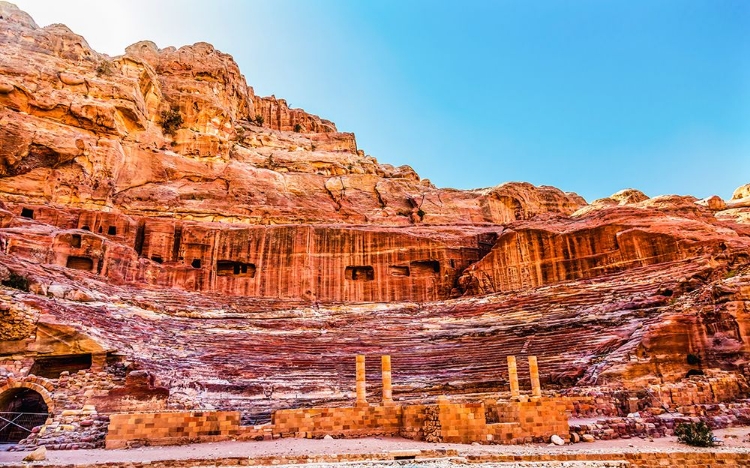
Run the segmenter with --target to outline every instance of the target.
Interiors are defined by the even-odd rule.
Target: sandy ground
[[[705,451],[741,450],[750,452],[750,442],[742,442],[750,433],[750,427],[740,427],[714,431],[715,435],[725,440],[722,447],[698,449],[679,444],[674,437],[659,438],[652,441],[638,438],[573,444],[560,447],[546,444],[538,444],[515,446],[447,444],[439,443],[435,444],[398,438],[375,438],[320,440],[298,439],[282,439],[258,442],[229,442],[196,444],[184,446],[153,447],[125,450],[104,450],[48,451],[48,464],[59,464],[125,462],[189,459],[210,459],[230,457],[291,456],[352,453],[373,454],[401,450],[423,450],[453,449],[464,455],[488,453],[521,454],[565,453],[620,453],[632,451],[640,452]],[[29,452],[0,452],[0,463],[18,463]]]

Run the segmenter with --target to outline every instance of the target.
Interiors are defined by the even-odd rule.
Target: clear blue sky
[[[205,41],[234,56],[256,93],[286,98],[290,104],[334,121],[340,130],[356,132],[360,148],[384,162],[409,165],[439,186],[462,188],[486,187],[509,181],[527,181],[577,192],[590,201],[630,186],[651,196],[676,193],[729,198],[735,188],[750,181],[750,0],[504,1],[365,1],[361,0],[269,1],[48,1],[16,0],[41,26],[60,21],[87,38],[94,49],[116,56],[136,40],[151,39],[160,47]]]

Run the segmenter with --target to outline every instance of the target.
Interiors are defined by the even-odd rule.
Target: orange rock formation
[[[516,182],[478,190],[439,189],[407,167],[382,164],[358,148],[353,133],[340,133],[332,122],[289,107],[283,99],[257,97],[230,56],[205,43],[161,49],[151,42],[134,43],[118,58],[100,54],[64,25],[39,28],[26,13],[0,1],[0,274],[4,283],[0,303],[0,370],[24,376],[40,361],[51,379],[63,369],[119,362],[155,373],[158,385],[171,387],[168,406],[185,409],[207,406],[256,413],[319,401],[350,401],[355,375],[338,361],[356,353],[394,357],[393,396],[395,400],[449,392],[480,392],[507,388],[506,355],[537,354],[544,387],[598,384],[630,387],[674,381],[713,368],[745,372],[750,354],[748,339],[750,288],[750,189],[739,187],[731,200],[670,196],[652,198],[632,189],[589,204],[577,194]],[[39,346],[42,328],[52,337],[73,337],[82,346]],[[69,358],[81,354],[95,354],[94,361]],[[528,373],[520,368],[522,385],[528,385]],[[367,373],[380,365],[370,358]]]

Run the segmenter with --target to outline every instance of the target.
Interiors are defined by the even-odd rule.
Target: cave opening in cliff
[[[424,261],[412,261],[410,264],[411,274],[414,276],[426,276],[438,274],[440,271],[440,264],[438,261],[430,260]]]
[[[193,259],[191,263],[191,267],[197,269],[201,268],[202,263],[201,260],[202,259]]]
[[[32,389],[20,387],[10,389],[0,394],[0,443],[16,443],[27,437],[31,432],[33,428],[44,424],[49,415],[49,409],[42,395]]]
[[[34,219],[34,210],[29,208],[22,208],[22,210],[20,216],[26,218],[30,219]]]
[[[79,234],[73,234],[71,238],[71,242],[70,243],[71,247],[77,248],[81,248],[82,236]]]
[[[400,277],[406,277],[410,276],[410,268],[407,266],[397,266],[391,265],[393,266],[389,266],[389,272],[391,276]]]
[[[117,230],[116,226],[109,226],[107,232],[107,234],[112,236],[117,235]]]
[[[163,262],[163,258],[160,256],[156,255],[152,255],[150,259],[154,262],[160,264],[164,263]]]
[[[217,261],[216,267],[217,276],[242,276],[254,278],[256,273],[256,266],[251,263],[247,263],[224,260]]]
[[[93,271],[93,260],[87,257],[75,256],[68,256],[66,264],[66,268],[68,268],[86,271]]]
[[[371,266],[347,266],[345,270],[345,277],[347,280],[358,281],[374,281],[374,268]]]
[[[91,369],[92,361],[92,356],[89,352],[84,354],[62,355],[40,357],[36,358],[32,367],[30,373],[37,376],[51,379],[55,379],[59,378],[62,372],[66,371],[73,373],[83,370]]]

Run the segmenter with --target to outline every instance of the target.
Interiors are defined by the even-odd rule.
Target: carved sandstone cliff
[[[569,214],[584,205],[583,199],[552,188],[537,188],[529,185],[468,192],[435,189],[408,167],[392,168],[357,150],[354,134],[338,133],[333,123],[291,108],[282,99],[256,97],[231,57],[204,43],[184,47],[160,49],[148,41],[129,46],[124,55],[112,58],[94,52],[83,39],[62,26],[38,27],[28,17],[7,3],[2,6],[3,26],[0,35],[4,55],[0,71],[0,137],[4,141],[0,154],[0,193],[5,201],[120,211],[125,214],[153,216],[167,213],[180,218],[260,224],[279,223],[371,223],[405,225],[417,222],[436,224],[497,223],[549,211]],[[256,116],[262,116],[263,126],[257,125]]]
[[[150,41],[133,44],[118,58],[93,52],[84,39],[60,24],[41,28],[13,5],[0,1],[0,334],[0,375],[61,375],[66,370],[104,370],[122,384],[121,368],[141,369],[141,381],[75,399],[105,408],[125,408],[129,393],[143,410],[152,399],[159,408],[213,407],[260,411],[327,400],[346,401],[352,370],[347,358],[356,353],[392,354],[397,397],[412,398],[440,393],[494,391],[505,385],[504,356],[538,355],[545,386],[606,385],[632,387],[669,382],[716,368],[744,374],[750,361],[747,312],[750,308],[750,193],[745,185],[729,200],[675,196],[653,197],[630,188],[589,204],[579,196],[551,187],[514,182],[477,190],[439,189],[407,166],[384,165],[358,148],[353,134],[338,132],[334,123],[289,107],[283,99],[257,97],[231,57],[206,43],[160,49]]]

